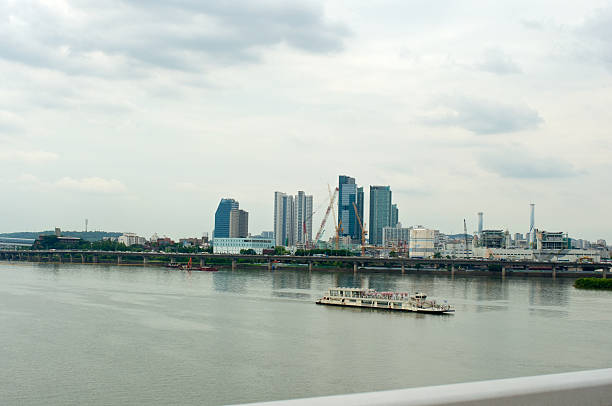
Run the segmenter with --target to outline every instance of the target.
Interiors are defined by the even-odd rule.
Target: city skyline
[[[212,232],[215,207],[221,197],[232,196],[248,208],[251,231],[268,230],[273,222],[270,195],[274,190],[306,190],[313,195],[315,209],[326,202],[328,184],[335,186],[338,174],[353,176],[362,186],[391,185],[403,225],[418,223],[449,232],[461,233],[465,217],[470,232],[476,229],[475,213],[483,210],[488,226],[524,233],[528,231],[528,203],[538,203],[537,227],[565,231],[579,238],[612,240],[612,225],[608,215],[612,192],[609,187],[612,117],[607,110],[610,103],[612,1],[562,3],[516,1],[508,4],[387,2],[383,4],[297,1],[291,3],[239,1],[230,6],[175,2],[163,6],[127,1],[119,14],[112,4],[68,1],[8,2],[1,8],[8,21],[0,28],[2,87],[0,94],[0,205],[3,232],[54,228],[82,229],[85,217],[90,219],[90,228],[178,236]],[[317,212],[312,228],[321,220]]]

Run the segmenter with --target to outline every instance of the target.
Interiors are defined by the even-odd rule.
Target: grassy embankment
[[[580,278],[575,281],[574,287],[582,289],[589,289],[608,290],[612,290],[612,279],[592,278]]]

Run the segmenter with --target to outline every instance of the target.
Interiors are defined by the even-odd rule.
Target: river
[[[245,269],[190,273],[153,267],[65,264],[61,265],[0,262],[0,400],[3,405],[135,404],[148,405],[217,405],[391,389],[612,367],[612,292],[584,291],[573,288],[571,279],[523,278],[457,277],[379,272],[309,271]],[[456,314],[440,316],[333,307],[314,305],[314,300],[332,286],[366,287],[388,291],[424,291],[434,299],[445,299],[456,306]]]

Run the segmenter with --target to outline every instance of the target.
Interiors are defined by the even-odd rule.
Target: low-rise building
[[[143,245],[146,243],[146,239],[137,235],[134,233],[125,233],[118,237],[118,242],[123,244],[127,246],[136,245]]]
[[[434,230],[423,228],[414,228],[410,230],[409,251],[409,256],[417,258],[430,258],[434,256],[435,252],[436,230]]]
[[[241,250],[247,250],[252,249],[258,254],[262,254],[264,249],[274,249],[275,245],[274,239],[254,238],[249,237],[247,238],[215,238],[213,241],[213,253],[232,254],[240,254]]]
[[[383,246],[389,248],[404,247],[408,247],[410,239],[410,231],[412,227],[407,228],[399,227],[383,227]]]

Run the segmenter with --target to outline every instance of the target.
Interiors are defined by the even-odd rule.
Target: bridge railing
[[[485,381],[366,393],[290,400],[248,404],[252,406],[338,406],[342,405],[361,406],[476,406],[492,405],[513,406],[525,405],[538,406],[550,405],[561,406],[577,405],[586,406],[612,406],[612,368],[586,371]]]

